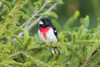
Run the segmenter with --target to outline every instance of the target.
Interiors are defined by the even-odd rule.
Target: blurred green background
[[[66,22],[67,19],[72,16],[75,11],[78,10],[80,11],[80,17],[86,17],[84,16],[89,15],[90,17],[90,23],[91,23],[89,27],[89,28],[96,27],[97,21],[97,19],[96,18],[100,16],[99,11],[100,13],[100,7],[99,9],[100,4],[99,6],[100,0],[64,0],[64,4],[59,6],[58,5],[58,9],[57,12],[59,16],[58,20],[60,23],[65,22]],[[76,25],[80,23],[78,22],[75,23]]]
[[[57,8],[56,12],[58,16],[58,17],[57,21],[62,25],[73,15],[76,10],[79,10],[80,12],[80,17],[79,18],[85,17],[87,14],[90,18],[90,24],[89,28],[93,28],[96,27],[97,23],[97,18],[100,17],[100,0],[63,0],[64,2],[64,4],[57,6]],[[80,24],[80,20],[78,20],[75,22],[75,26],[79,26]]]

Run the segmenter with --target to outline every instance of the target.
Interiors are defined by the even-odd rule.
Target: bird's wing
[[[56,36],[58,38],[56,29],[52,24],[52,26],[54,33]]]

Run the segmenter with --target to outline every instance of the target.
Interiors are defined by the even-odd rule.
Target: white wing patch
[[[57,42],[57,39],[54,33],[52,28],[50,28],[50,29],[46,34],[46,38],[47,38],[46,40],[42,34],[41,34],[39,30],[38,31],[39,38],[43,41],[46,42],[50,43],[51,42]],[[55,30],[55,32],[56,32],[56,31]]]
[[[56,32],[56,31],[57,30],[53,31]]]

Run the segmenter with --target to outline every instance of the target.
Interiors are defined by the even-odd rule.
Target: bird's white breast
[[[42,41],[50,43],[51,42],[57,42],[57,39],[54,33],[52,28],[50,28],[49,31],[46,32],[46,39],[43,35],[43,34],[40,33],[40,30],[38,30],[38,33],[39,37]]]

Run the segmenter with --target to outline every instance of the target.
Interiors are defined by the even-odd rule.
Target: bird
[[[54,43],[58,42],[58,38],[56,29],[52,23],[50,19],[46,18],[41,18],[39,22],[39,26],[40,24],[38,31],[38,35],[40,39],[41,40],[45,43],[49,43],[51,46],[53,42]],[[53,47],[49,48],[52,54],[54,55],[55,54],[60,55],[60,53],[58,49],[56,48],[58,47]]]

